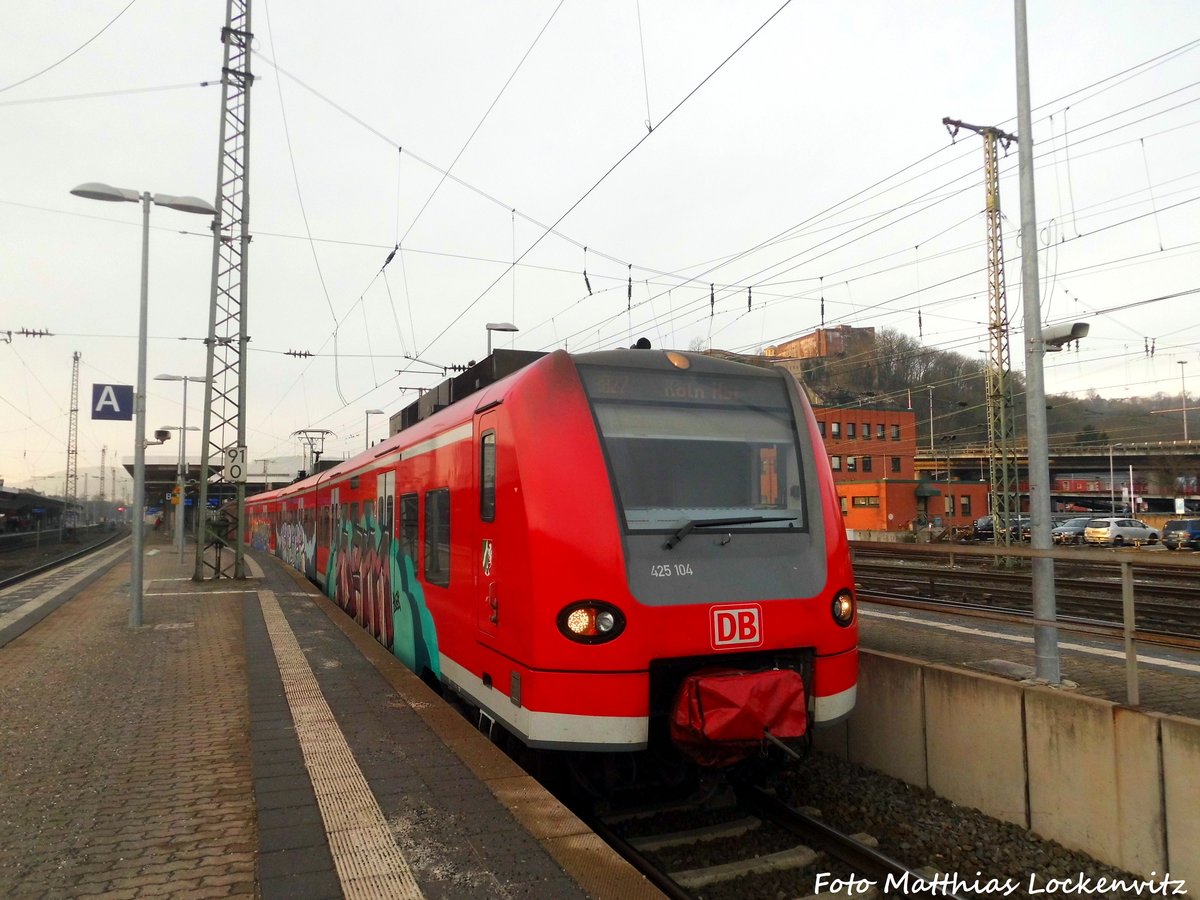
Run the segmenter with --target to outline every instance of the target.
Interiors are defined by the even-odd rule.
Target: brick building
[[[916,417],[912,410],[864,406],[847,407],[817,407],[813,410],[824,438],[847,530],[862,532],[908,530],[928,524],[937,527],[965,527],[988,512],[988,483],[974,481],[917,479],[914,463],[917,447]]]

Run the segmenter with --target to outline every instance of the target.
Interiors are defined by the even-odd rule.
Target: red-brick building
[[[937,527],[965,527],[988,512],[988,483],[971,481],[933,481],[916,478],[914,463],[917,447],[916,419],[913,410],[863,406],[814,408],[830,460],[846,527],[854,531],[894,531],[929,525]]]

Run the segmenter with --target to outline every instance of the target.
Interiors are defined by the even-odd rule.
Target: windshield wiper
[[[765,522],[786,521],[794,521],[798,516],[761,516],[730,518],[696,519],[690,520],[675,532],[665,543],[663,549],[669,550],[680,543],[687,535],[697,528],[718,527]]]

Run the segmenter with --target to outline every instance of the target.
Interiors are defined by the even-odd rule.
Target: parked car
[[[1168,550],[1192,549],[1200,549],[1200,519],[1184,519],[1165,522],[1161,541]]]
[[[1083,532],[1085,543],[1118,546],[1143,543],[1152,544],[1157,543],[1159,535],[1153,528],[1138,520],[1121,517],[1103,517],[1090,519]]]
[[[977,541],[992,542],[994,538],[994,524],[992,516],[986,516],[975,520],[971,527],[970,538]],[[1028,538],[1030,523],[1028,516],[1017,516],[1010,519],[1010,543],[1015,543]]]
[[[1082,544],[1084,540],[1083,536],[1086,526],[1092,521],[1091,517],[1085,516],[1068,519],[1055,527],[1051,531],[1052,542],[1056,544]]]

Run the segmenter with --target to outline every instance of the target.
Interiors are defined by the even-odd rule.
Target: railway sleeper
[[[666,848],[691,844],[697,842],[702,842],[740,837],[745,835],[761,826],[763,821],[756,817],[751,816],[717,824],[657,835],[649,835],[642,837],[629,839],[628,843],[640,852],[652,852]]]
[[[753,875],[789,869],[797,869],[809,867],[819,858],[818,852],[804,845],[798,845],[789,849],[753,858],[698,869],[684,870],[668,873],[671,879],[685,889],[696,889]]]

